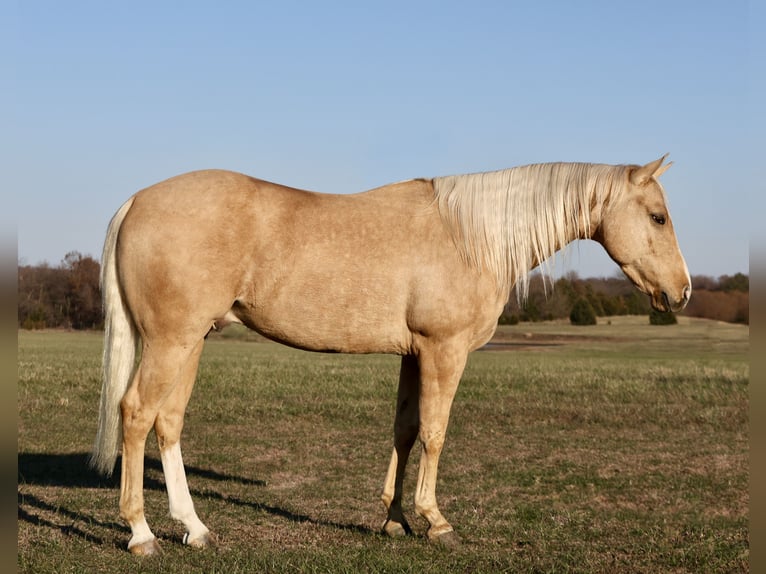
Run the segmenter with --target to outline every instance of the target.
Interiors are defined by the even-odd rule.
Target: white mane
[[[602,208],[613,193],[619,193],[625,186],[628,166],[578,163],[548,163],[530,165],[499,171],[433,178],[435,197],[441,217],[452,233],[455,244],[468,264],[493,273],[497,277],[498,289],[508,292],[516,284],[518,299],[524,300],[528,293],[528,272],[573,240],[592,236],[591,221],[600,222]],[[542,270],[549,276],[551,271],[546,264]]]

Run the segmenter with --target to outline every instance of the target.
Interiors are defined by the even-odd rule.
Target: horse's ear
[[[658,178],[667,171],[667,169],[674,163],[671,161],[661,166],[660,166],[656,172],[655,172],[653,177]],[[667,154],[662,158],[667,157]]]
[[[660,158],[643,166],[638,168],[631,172],[630,177],[630,181],[635,185],[641,186],[647,183],[652,176],[656,178],[663,174],[670,166],[672,162],[662,166],[662,164],[668,154],[665,154]]]

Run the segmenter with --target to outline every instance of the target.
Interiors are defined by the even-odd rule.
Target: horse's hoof
[[[158,542],[156,538],[153,538],[147,541],[129,546],[129,550],[133,555],[142,556],[151,556],[160,554],[161,550]]]
[[[209,532],[206,532],[194,538],[190,539],[188,531],[184,536],[183,540],[183,544],[187,545],[193,548],[204,548],[216,545],[213,535]]]
[[[411,529],[406,521],[401,522],[396,522],[391,520],[387,520],[383,526],[383,532],[390,537],[398,537],[405,536],[413,534],[412,533]]]
[[[451,549],[459,547],[461,544],[460,538],[450,526],[448,530],[432,532],[433,529],[429,529],[428,534],[429,541],[442,547]]]

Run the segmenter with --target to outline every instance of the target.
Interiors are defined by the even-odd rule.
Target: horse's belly
[[[408,354],[411,349],[411,337],[402,313],[385,312],[380,310],[364,312],[357,309],[345,309],[341,306],[320,306],[302,305],[296,300],[289,308],[276,308],[268,305],[252,308],[245,312],[235,306],[234,313],[242,323],[270,339],[296,348],[319,352]]]

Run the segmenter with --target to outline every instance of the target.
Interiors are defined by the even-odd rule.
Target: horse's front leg
[[[419,424],[418,398],[419,394],[419,372],[417,360],[414,356],[404,356],[401,363],[400,378],[394,427],[394,448],[381,497],[387,510],[387,519],[383,527],[384,532],[390,536],[397,536],[410,534],[411,530],[403,514],[402,503],[403,482],[408,458],[418,434]]]
[[[458,544],[459,540],[452,527],[439,510],[435,495],[439,459],[444,445],[452,402],[467,359],[467,354],[464,349],[449,344],[422,350],[419,357],[420,373],[420,389],[419,404],[420,418],[419,439],[422,445],[422,454],[420,462],[415,498],[416,512],[427,520],[430,526],[427,534],[429,539],[449,546]]]

